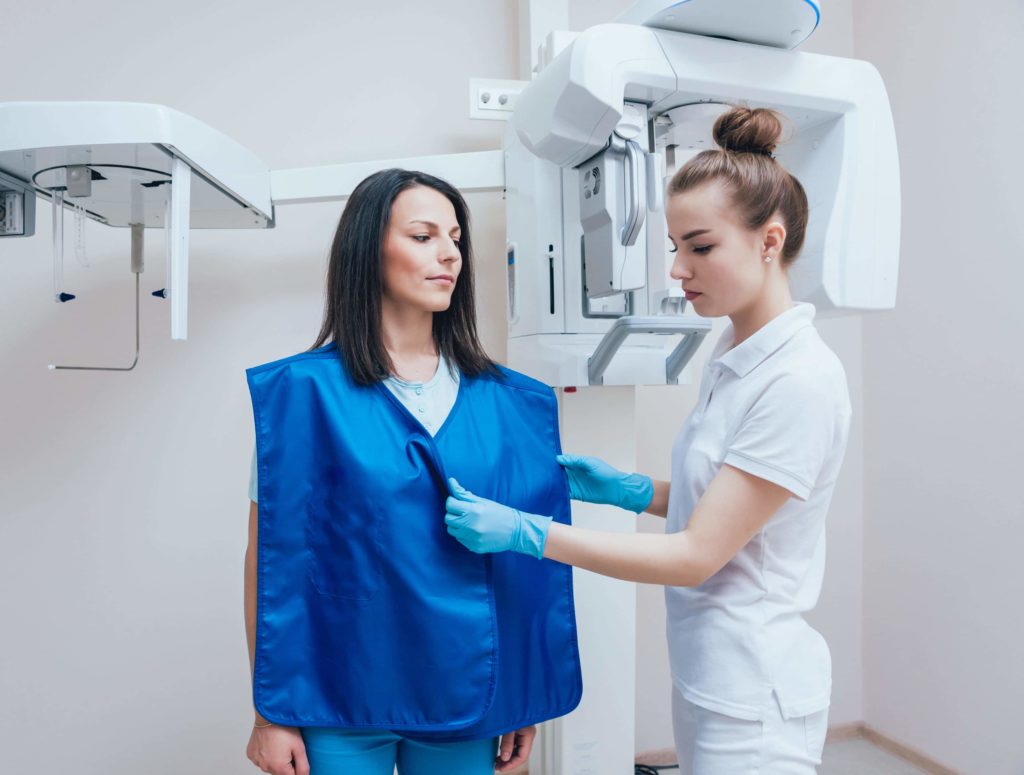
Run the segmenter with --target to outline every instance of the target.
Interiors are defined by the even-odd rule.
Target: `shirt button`
[[[424,413],[425,412],[425,408],[422,406],[421,405],[418,409],[418,410],[420,413]]]
[[[417,387],[415,391],[416,395],[421,395],[423,391],[422,388],[423,387]]]

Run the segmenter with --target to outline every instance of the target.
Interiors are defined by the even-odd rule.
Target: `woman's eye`
[[[703,254],[707,254],[711,251],[713,246],[709,245],[703,246],[693,246],[693,253]]]
[[[419,242],[425,242],[430,239],[429,235],[412,235],[413,239]]]
[[[678,252],[678,248],[674,246],[667,252],[673,253],[677,253]]]

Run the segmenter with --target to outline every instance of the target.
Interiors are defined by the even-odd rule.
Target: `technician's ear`
[[[782,253],[786,236],[786,230],[782,223],[778,221],[770,221],[765,228],[762,250],[762,255],[766,258],[770,256],[774,259],[781,260]]]

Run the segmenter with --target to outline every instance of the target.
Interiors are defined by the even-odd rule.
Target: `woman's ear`
[[[779,221],[770,221],[765,227],[762,248],[762,257],[770,257],[781,261],[786,235],[786,230],[783,224]]]

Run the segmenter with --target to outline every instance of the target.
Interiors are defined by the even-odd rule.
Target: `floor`
[[[878,748],[862,737],[827,742],[823,756],[823,762],[818,771],[818,775],[928,775],[928,773]],[[675,754],[670,749],[650,755],[650,764],[663,764],[675,761]],[[677,775],[679,769],[661,770],[666,775]]]
[[[827,743],[824,751],[823,762],[819,770],[819,775],[927,775],[926,771],[920,769],[876,747],[866,740],[859,738],[836,741]]]

